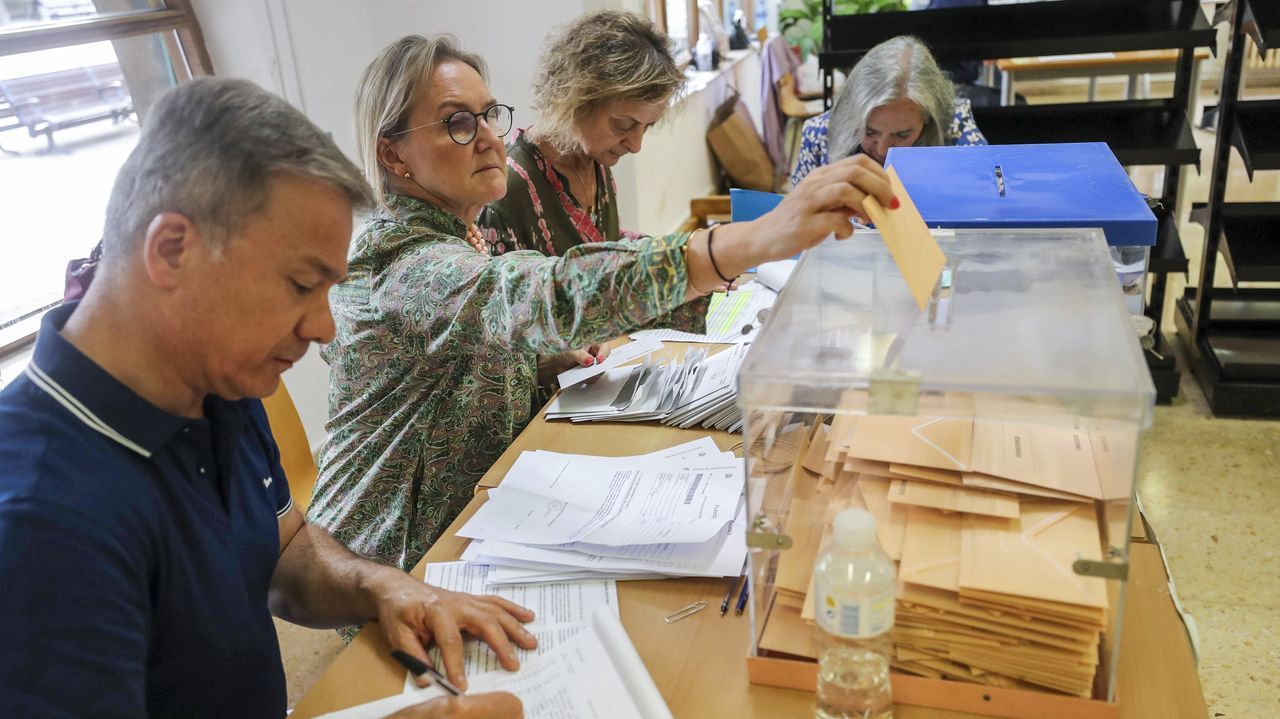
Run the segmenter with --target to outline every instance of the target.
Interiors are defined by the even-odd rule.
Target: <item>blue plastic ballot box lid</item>
[[[930,228],[1057,228],[1100,227],[1110,246],[1152,246],[1156,243],[1157,220],[1105,142],[1048,144],[928,147],[892,147],[886,163],[894,167]]]

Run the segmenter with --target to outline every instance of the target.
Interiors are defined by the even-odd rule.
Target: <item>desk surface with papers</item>
[[[618,581],[617,598],[621,622],[674,717],[812,717],[815,704],[811,693],[749,684],[745,659],[751,642],[749,616],[718,615],[728,581],[721,578]],[[1132,547],[1130,585],[1126,609],[1126,635],[1119,670],[1120,718],[1208,717],[1189,642],[1168,592],[1168,581],[1157,545],[1136,542]],[[540,413],[482,479],[474,499],[412,573],[421,579],[428,565],[460,559],[471,542],[457,533],[473,518],[523,453],[536,450],[616,456],[652,453],[707,437],[723,452],[741,453],[739,434],[645,424],[548,422]],[[391,658],[379,631],[362,631],[298,705],[291,717],[306,719],[398,693],[404,690],[405,673]],[[894,712],[898,719],[942,718],[958,719],[975,715],[900,705]],[[709,608],[671,625],[663,621],[664,616],[701,599]],[[672,347],[669,351],[684,353],[684,347]]]

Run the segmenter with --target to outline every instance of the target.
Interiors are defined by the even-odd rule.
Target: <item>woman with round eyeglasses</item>
[[[473,496],[474,486],[530,419],[539,357],[603,342],[681,308],[681,329],[703,331],[708,294],[759,262],[789,257],[834,233],[845,238],[853,231],[848,219],[869,193],[891,206],[892,197],[884,171],[864,158],[823,168],[789,194],[775,211],[755,221],[696,233],[574,246],[558,258],[521,250],[493,257],[468,229],[481,207],[507,192],[503,135],[510,129],[510,111],[490,95],[482,59],[459,48],[451,38],[408,37],[391,44],[364,72],[357,95],[357,143],[366,174],[383,205],[355,234],[346,280],[330,293],[337,335],[321,352],[332,370],[328,430],[309,516],[361,556],[411,569]]]
[[[670,52],[671,39],[645,17],[616,9],[589,13],[562,26],[548,39],[538,63],[533,86],[533,106],[539,121],[517,134],[508,146],[508,193],[483,211],[478,222],[494,254],[519,249],[533,249],[547,255],[561,255],[574,245],[639,237],[620,228],[616,186],[611,169],[624,155],[640,152],[646,132],[664,116],[672,98],[684,84],[685,76]]]

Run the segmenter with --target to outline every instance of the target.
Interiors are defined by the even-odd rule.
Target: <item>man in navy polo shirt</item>
[[[360,559],[305,521],[293,506],[260,398],[275,391],[281,374],[314,343],[334,337],[326,291],[344,276],[353,210],[368,207],[372,198],[361,176],[327,136],[287,103],[245,81],[205,79],[183,84],[154,105],[136,148],[119,172],[107,210],[103,261],[86,298],[46,314],[27,373],[0,393],[0,614],[8,621],[0,654],[0,717],[162,717],[278,719],[286,714],[285,680],[271,615],[312,627],[338,627],[376,619],[392,645],[425,660],[424,643],[440,643],[448,678],[464,686],[460,631],[479,636],[493,646],[508,669],[517,666],[511,642],[530,649],[536,642],[520,625],[533,614],[495,597],[476,597],[433,588],[399,571]],[[434,700],[396,717],[518,717],[520,702],[507,693]]]

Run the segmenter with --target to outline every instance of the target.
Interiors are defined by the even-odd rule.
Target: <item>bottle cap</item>
[[[875,519],[869,512],[859,509],[847,509],[838,513],[834,520],[834,540],[839,547],[848,551],[855,551],[862,550],[872,545],[877,541],[875,529]]]

